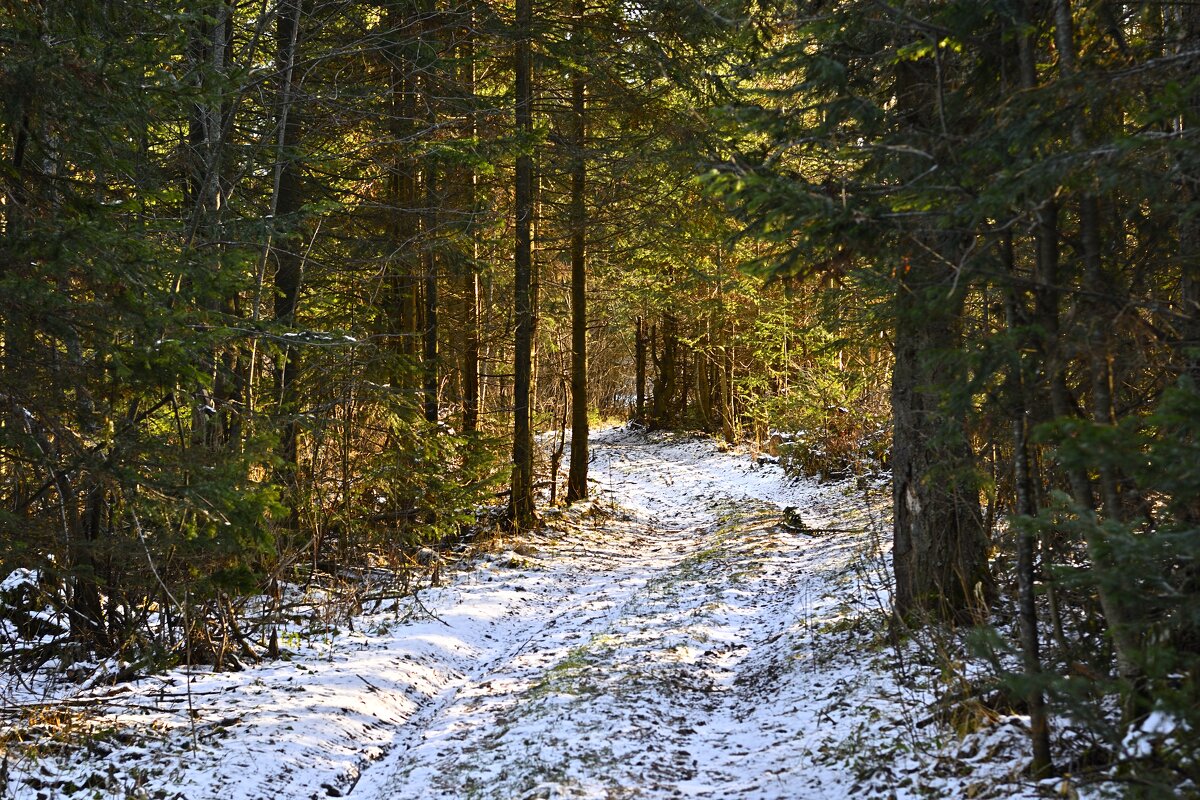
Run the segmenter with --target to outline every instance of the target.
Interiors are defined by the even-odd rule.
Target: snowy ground
[[[788,481],[776,465],[717,450],[710,441],[646,437],[620,428],[599,435],[593,445],[594,502],[547,515],[547,529],[445,577],[448,584],[360,615],[336,629],[322,619],[284,638],[292,658],[234,673],[173,673],[80,696],[78,706],[56,704],[44,712],[54,723],[11,735],[0,790],[13,800],[66,797],[252,800],[337,797],[382,799],[685,798],[1005,797],[1037,796],[1013,776],[1020,760],[1020,721],[1012,718],[959,743],[928,721],[936,663],[896,657],[884,634],[886,560],[866,500],[845,486]],[[805,526],[857,531],[811,535],[783,524],[785,507],[797,508]],[[82,713],[95,695],[103,696],[104,714]]]

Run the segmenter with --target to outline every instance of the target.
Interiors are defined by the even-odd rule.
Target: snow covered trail
[[[359,800],[534,800],[538,798],[721,798],[787,800],[857,797],[1018,797],[1019,791],[988,767],[1014,739],[1015,728],[952,753],[926,711],[940,665],[904,657],[901,675],[884,635],[886,559],[862,497],[844,486],[789,480],[775,463],[719,450],[710,440],[646,435],[619,428],[595,436],[591,471],[595,498],[568,510],[545,510],[547,526],[505,550],[448,571],[446,584],[346,618],[344,604],[313,598],[312,612],[281,637],[289,657],[236,672],[175,671],[112,688],[69,692],[65,705],[74,726],[64,738],[61,724],[8,732],[4,741],[29,743],[6,749],[0,797],[22,800],[109,797],[131,800],[311,800],[347,796]],[[786,507],[795,507],[808,527],[853,529],[858,532],[813,536],[782,524]],[[11,691],[3,700],[11,708],[39,698]]]
[[[839,496],[810,484],[785,484],[779,471],[717,455],[709,443],[649,444],[641,437],[615,431],[599,439],[592,471],[600,492],[594,512],[580,520],[552,523],[565,531],[539,548],[542,575],[532,571],[521,629],[530,632],[516,647],[481,665],[411,729],[389,759],[367,772],[349,796],[356,798],[565,798],[672,797],[755,798],[844,797],[854,779],[847,769],[820,769],[816,763],[844,733],[834,717],[855,675],[820,668],[812,644],[814,629],[845,612],[847,563],[862,540],[821,540],[783,527],[780,503],[804,507],[811,523],[821,524],[819,508],[845,505]]]

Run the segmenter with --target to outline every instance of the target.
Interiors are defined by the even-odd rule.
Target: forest
[[[792,478],[883,493],[888,606],[878,634],[896,648],[933,638],[947,682],[936,703],[937,724],[960,731],[1009,713],[1023,719],[1023,774],[1049,793],[1088,773],[1123,797],[1168,797],[1200,794],[1200,7],[1190,0],[568,0],[0,0],[0,664],[19,681],[105,663],[107,685],[182,667],[234,672],[287,656],[285,615],[297,587],[322,586],[360,606],[371,592],[396,599],[436,579],[447,554],[483,537],[532,535],[604,489],[595,434],[619,423],[641,436],[695,436],[779,467]],[[782,522],[805,531],[806,507],[787,508]]]

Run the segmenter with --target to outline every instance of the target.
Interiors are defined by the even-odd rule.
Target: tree
[[[533,145],[532,29],[533,19],[531,0],[516,0],[515,23],[515,112],[518,152],[516,162],[514,191],[516,244],[515,253],[514,315],[515,321],[512,470],[509,520],[514,527],[521,530],[531,528],[535,521],[533,490],[533,443],[531,421],[532,356],[535,325],[533,289],[532,230],[534,207],[533,159],[530,151]]]
[[[302,263],[301,243],[295,227],[303,207],[302,168],[299,152],[302,113],[297,103],[299,54],[302,40],[302,22],[305,18],[305,3],[301,0],[281,0],[276,13],[276,71],[279,77],[277,121],[277,147],[271,217],[282,222],[285,227],[272,236],[267,256],[275,258],[273,313],[277,325],[289,328],[295,325],[300,292]],[[281,347],[275,367],[276,395],[282,420],[280,458],[284,464],[280,478],[288,487],[292,527],[297,526],[299,514],[296,479],[299,453],[296,396],[297,353],[286,341]],[[283,241],[276,244],[275,235]]]
[[[572,354],[571,369],[571,455],[566,498],[569,503],[588,497],[588,429],[587,324],[586,245],[587,225],[585,192],[586,186],[586,78],[578,66],[571,76],[571,109],[573,117],[571,183],[570,189]],[[582,46],[584,41],[583,19],[585,11],[583,0],[576,0],[574,7],[576,22],[573,33],[577,46]]]

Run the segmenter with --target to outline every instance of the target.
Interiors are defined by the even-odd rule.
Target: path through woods
[[[849,777],[818,768],[821,748],[835,747],[846,731],[846,701],[854,689],[853,659],[832,665],[813,645],[814,632],[844,615],[860,581],[851,563],[864,544],[863,538],[814,538],[782,526],[780,508],[758,496],[786,494],[814,520],[835,518],[819,504],[833,500],[814,485],[783,486],[776,471],[741,472],[726,458],[713,458],[710,444],[651,445],[639,436],[607,435],[591,474],[599,479],[600,503],[591,515],[557,521],[567,535],[554,534],[538,553],[547,570],[532,569],[519,587],[528,597],[518,608],[520,634],[495,658],[482,663],[410,726],[390,764],[375,768],[351,796],[425,798],[677,797],[750,798],[844,796]]]
[[[74,789],[132,787],[149,798],[259,799],[349,797],[367,800],[590,798],[738,798],[772,800],[861,796],[1019,796],[1020,788],[1002,779],[1022,745],[1016,725],[1002,725],[966,744],[939,742],[937,726],[927,726],[928,679],[939,667],[908,664],[901,672],[883,634],[886,564],[861,493],[840,485],[788,480],[777,465],[718,450],[709,440],[646,437],[620,428],[594,438],[595,501],[549,515],[547,529],[446,575],[446,584],[346,620],[314,618],[284,639],[292,659],[232,673],[193,675],[189,693],[183,671],[144,680],[107,696],[103,723],[117,732],[95,748],[12,765],[7,788],[12,798],[73,796]],[[783,524],[786,506],[796,507],[807,526],[863,529],[862,533],[811,535]]]

